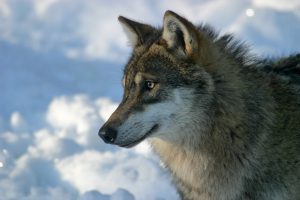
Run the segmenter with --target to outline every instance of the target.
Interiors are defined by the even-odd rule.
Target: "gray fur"
[[[121,16],[122,23],[136,33],[134,51],[124,71],[124,98],[120,105],[103,127],[112,126],[119,132],[115,144],[121,146],[143,139],[147,136],[151,144],[172,175],[182,199],[201,200],[300,200],[300,54],[284,58],[269,60],[257,60],[247,52],[246,47],[233,40],[231,35],[219,36],[210,28],[206,26],[195,26],[185,19],[168,10],[164,18],[164,25],[163,30],[131,21]],[[145,80],[155,80],[155,87],[151,90],[145,90]],[[142,74],[141,78],[136,78],[137,73]]]

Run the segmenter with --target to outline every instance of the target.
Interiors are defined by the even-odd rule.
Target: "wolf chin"
[[[172,175],[182,199],[199,200],[299,200],[300,196],[300,54],[273,60],[261,60],[247,52],[247,48],[238,42],[230,35],[218,35],[207,25],[195,26],[186,19],[171,11],[167,11],[163,17],[163,28],[156,28],[120,16],[119,20],[125,31],[133,48],[133,52],[125,68],[123,80],[124,93],[122,101],[117,109],[99,131],[99,135],[105,142],[123,147],[131,147],[147,139]]]

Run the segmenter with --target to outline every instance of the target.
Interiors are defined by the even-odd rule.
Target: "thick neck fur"
[[[234,147],[231,148],[229,143],[224,143],[223,138],[218,136],[218,129],[215,133],[211,133],[211,140],[199,143],[190,143],[190,147],[186,144],[175,144],[159,139],[153,139],[152,142],[154,149],[160,156],[162,160],[174,176],[179,190],[184,194],[183,199],[197,199],[201,200],[216,199],[234,199],[238,194],[236,193],[242,185],[242,174],[245,174],[248,163],[248,159],[245,155],[241,155],[241,152],[235,153]],[[229,136],[233,138],[237,136]],[[188,135],[190,133],[184,133]]]
[[[182,199],[197,199],[201,200],[216,199],[234,199],[238,194],[234,191],[239,191],[239,189],[242,185],[242,174],[244,170],[235,166],[238,164],[232,155],[225,155],[230,154],[223,150],[219,150],[218,152],[210,152],[204,151],[199,148],[197,150],[183,147],[179,145],[175,145],[159,139],[153,139],[152,144],[155,150],[160,156],[167,168],[169,168],[171,172],[175,177],[175,181],[179,190],[182,194]],[[222,147],[218,147],[215,144],[208,148],[224,148]]]
[[[185,139],[176,143],[157,138],[151,139],[151,143],[154,149],[160,156],[165,165],[175,177],[175,181],[183,199],[211,200],[216,199],[237,199],[241,195],[243,184],[243,179],[251,176],[250,171],[250,167],[254,167],[257,159],[252,155],[257,155],[257,152],[253,153],[253,149],[259,149],[260,144],[258,138],[265,137],[262,135],[257,135],[255,131],[260,132],[265,126],[269,119],[265,119],[265,114],[266,110],[261,109],[262,99],[257,99],[249,100],[247,105],[243,99],[251,97],[252,92],[258,92],[264,88],[261,85],[261,89],[248,88],[247,82],[241,82],[238,76],[240,76],[239,72],[233,74],[230,69],[228,74],[216,74],[214,78],[215,86],[214,98],[209,109],[210,115],[207,120],[206,129],[203,129],[204,124],[191,124],[184,133]],[[189,137],[195,135],[201,135],[201,142]],[[256,113],[250,114],[255,107]],[[267,96],[265,101],[271,100]],[[241,113],[248,113],[246,116]],[[254,130],[253,132],[248,130]]]

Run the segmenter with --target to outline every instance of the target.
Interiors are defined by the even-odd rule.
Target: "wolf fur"
[[[184,18],[171,11],[167,11],[164,16],[163,28],[159,29],[121,17],[119,19],[133,47],[133,53],[125,68],[123,81],[124,91],[123,101],[98,133],[106,142],[124,147],[131,147],[148,138],[148,140],[172,175],[182,199],[201,200],[300,200],[300,54],[280,59],[260,60],[249,54],[246,47],[233,39],[231,35],[220,36],[206,25],[196,26]]]

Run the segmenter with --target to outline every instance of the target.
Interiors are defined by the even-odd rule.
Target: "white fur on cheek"
[[[191,96],[193,92],[189,89],[175,89],[170,92],[170,98],[160,103],[156,103],[148,105],[144,110],[131,115],[123,124],[119,129],[117,138],[116,142],[126,143],[134,141],[144,136],[156,123],[160,126],[157,131],[153,133],[153,137],[178,137],[176,134],[182,132],[179,130],[186,126],[190,120],[191,106],[192,105],[189,101],[193,99]]]

